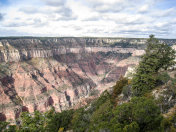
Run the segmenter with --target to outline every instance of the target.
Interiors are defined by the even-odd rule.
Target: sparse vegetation
[[[1,63],[0,66],[0,76],[1,78],[6,76],[10,74],[9,65],[9,63]]]

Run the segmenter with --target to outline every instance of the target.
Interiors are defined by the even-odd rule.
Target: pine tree
[[[167,69],[175,64],[175,62],[174,60],[176,56],[175,55],[176,52],[170,47],[166,44],[162,43],[161,45],[159,42],[155,37],[154,39],[154,35],[150,35],[150,37],[147,41],[147,47],[140,63],[136,70],[136,72],[132,80],[132,89],[135,96],[140,96],[147,92],[149,90],[153,89],[156,85],[156,76],[160,70],[167,70]]]

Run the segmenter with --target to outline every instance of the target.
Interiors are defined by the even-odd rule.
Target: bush
[[[51,110],[45,113],[40,113],[39,111],[35,111],[33,114],[27,113],[29,112],[24,112],[22,113],[20,118],[21,122],[20,129],[22,131],[46,131],[59,132],[57,131],[61,128],[68,129],[70,127],[71,123],[72,116],[73,114],[73,110],[70,110],[64,111],[60,113],[56,113],[54,109],[51,109]]]
[[[128,83],[128,79],[123,77],[119,77],[121,78],[116,82],[116,84],[113,88],[112,98],[112,102],[115,103],[115,101],[119,94],[120,95],[122,92],[123,87],[127,85]]]
[[[176,112],[175,112],[170,115],[170,116],[163,119],[161,125],[161,129],[162,131],[175,132],[176,130]]]
[[[124,132],[139,132],[139,128],[140,129],[138,124],[136,122],[132,122],[131,124],[125,126],[123,129]]]
[[[71,126],[71,120],[73,116],[73,112],[75,111],[72,110],[68,110],[66,111],[62,111],[60,114],[59,112],[57,113],[54,111],[50,111],[49,113],[45,113],[45,118],[46,116],[47,120],[45,124],[47,125],[46,127],[48,131],[52,131],[52,132],[56,131],[57,132],[60,128],[64,128],[64,131],[66,128],[66,130],[70,128]]]
[[[109,123],[112,117],[113,117],[113,113],[112,112],[113,106],[110,101],[111,100],[108,100],[103,104],[92,114],[90,122],[90,129],[91,131],[96,130],[105,129],[110,128],[110,123]]]
[[[122,104],[122,105],[116,107],[116,108],[114,111],[114,116],[115,116],[112,120],[113,124],[118,124],[120,123],[122,127],[122,129],[127,130],[132,128],[132,126],[136,128],[137,131],[138,129],[137,125],[138,126],[140,131],[144,131],[159,130],[160,128],[160,124],[162,120],[162,116],[161,116],[159,107],[158,107],[152,99],[150,99],[143,97],[136,97],[132,98],[131,102]]]
[[[85,108],[81,108],[79,109],[74,112],[72,120],[71,119],[72,128],[74,131],[75,132],[85,132],[86,130],[87,128],[88,130],[89,124],[89,119],[90,121],[89,117],[85,116],[90,114],[88,113],[86,113],[84,109]]]
[[[44,131],[45,129],[45,124],[44,126],[45,119],[44,115],[43,117],[42,115],[39,111],[35,111],[33,115],[29,114],[31,113],[26,112],[22,113],[21,118],[21,123],[20,130],[23,131]]]
[[[91,109],[91,112],[93,112],[97,109],[108,100],[110,100],[111,95],[110,95],[108,91],[107,90],[103,92],[98,99],[93,102],[92,101],[91,107],[90,111]]]
[[[124,86],[122,90],[122,92],[125,98],[128,98],[132,93],[131,89],[131,85],[126,85],[128,86]]]
[[[8,122],[4,122],[0,121],[0,132],[5,131],[7,127],[9,124]]]
[[[168,74],[167,72],[162,72],[164,73],[160,73],[158,74],[156,79],[158,83],[158,85],[164,84],[167,83],[170,79],[171,81],[171,78]]]

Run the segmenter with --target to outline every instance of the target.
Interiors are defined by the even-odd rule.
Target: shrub
[[[122,104],[122,105],[116,107],[116,108],[114,111],[114,116],[115,116],[112,120],[112,121],[114,124],[119,123],[121,124],[123,129],[125,130],[129,129],[133,126],[135,126],[136,130],[138,130],[138,127],[136,126],[139,126],[139,130],[142,131],[159,130],[159,127],[162,120],[162,116],[161,116],[159,107],[158,107],[152,99],[150,99],[143,97],[135,97],[133,98],[132,98],[131,102]],[[134,123],[133,125],[130,123]]]
[[[174,132],[176,131],[176,111],[170,115],[162,120],[161,126],[161,130],[163,131]]]
[[[132,122],[131,124],[125,126],[123,129],[124,132],[139,132],[139,128],[140,129],[138,124],[136,122]]]
[[[90,130],[97,130],[97,131],[101,129],[105,129],[110,128],[110,123],[109,123],[110,121],[113,116],[112,109],[113,109],[113,105],[111,104],[110,100],[108,100],[103,104],[92,114],[90,122]]]
[[[86,131],[87,128],[88,130],[89,122],[89,118],[86,117],[85,119],[85,117],[86,113],[84,109],[85,108],[81,108],[79,109],[74,112],[72,120],[71,119],[72,128],[74,131],[75,132],[82,132]]]
[[[127,85],[123,87],[122,92],[125,98],[129,97],[131,94],[131,85]]]
[[[4,122],[0,121],[0,132],[6,130],[6,129],[9,124],[8,122]]]
[[[121,76],[119,80],[117,81],[115,86],[113,88],[112,98],[112,102],[115,103],[115,101],[119,94],[120,95],[122,92],[123,87],[127,85],[128,83],[128,79]]]
[[[170,79],[171,81],[171,77],[169,76],[167,72],[162,72],[164,73],[159,73],[156,78],[156,79],[158,83],[158,85],[167,83]]]

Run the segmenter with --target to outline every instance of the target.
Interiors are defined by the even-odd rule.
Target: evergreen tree
[[[147,41],[147,47],[145,51],[145,53],[142,57],[142,61],[140,62],[138,68],[137,66],[136,72],[132,80],[132,86],[133,92],[135,96],[140,96],[147,92],[147,91],[152,89],[156,86],[157,80],[156,76],[160,70],[167,70],[167,69],[175,64],[175,62],[174,60],[176,56],[175,55],[176,52],[170,47],[166,44],[162,43],[161,45],[159,42],[155,37],[154,39],[154,35],[150,35],[150,37]]]

